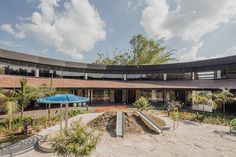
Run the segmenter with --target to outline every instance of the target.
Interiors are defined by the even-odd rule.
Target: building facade
[[[155,105],[163,105],[166,101],[177,100],[182,102],[187,106],[192,104],[192,100],[189,99],[189,96],[201,92],[209,92],[217,90],[220,88],[230,88],[235,95],[236,88],[236,56],[190,62],[159,65],[126,66],[120,65],[103,65],[89,64],[52,59],[26,54],[0,49],[0,88],[19,88],[19,81],[22,77],[26,77],[28,79],[28,83],[33,86],[49,85],[52,77],[52,85],[56,88],[64,88],[68,89],[75,94],[90,97],[90,104],[111,104],[115,103],[124,104],[131,104],[140,97],[143,96]]]

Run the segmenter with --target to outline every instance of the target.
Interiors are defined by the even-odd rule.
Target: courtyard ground
[[[228,135],[229,128],[225,126],[221,126],[206,124],[202,124],[194,122],[188,121],[182,121],[179,126],[176,130],[170,129],[169,131],[165,131],[160,135],[146,133],[140,134],[126,134],[124,138],[119,138],[111,137],[110,133],[104,132],[100,142],[97,146],[96,150],[91,154],[91,157],[133,157],[131,156],[140,157],[183,157],[207,157],[211,156],[218,157],[236,157],[236,136]],[[55,155],[51,153],[43,153],[35,148],[23,153],[18,156],[21,157],[54,157]],[[82,117],[84,124],[97,116],[102,113],[91,113],[89,114],[80,115],[72,119],[77,119]],[[54,131],[59,129],[59,126],[55,126],[40,132],[40,135],[45,135],[46,133]],[[172,120],[168,117],[159,115],[159,117],[165,120],[168,126],[172,127]]]

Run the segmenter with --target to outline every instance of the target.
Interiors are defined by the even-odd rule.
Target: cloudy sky
[[[165,44],[176,50],[174,54],[178,61],[176,62],[181,62],[233,55],[236,55],[236,5],[235,0],[118,0],[43,0],[1,0],[0,5],[0,48],[8,49],[26,53],[66,60],[89,62],[95,60],[99,51],[111,57],[115,51],[116,52],[130,48],[129,41],[133,35],[142,34],[148,38],[165,38]]]

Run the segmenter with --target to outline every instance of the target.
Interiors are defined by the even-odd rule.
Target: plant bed
[[[9,134],[8,123],[9,123],[7,119],[0,122],[0,144],[7,143],[7,145],[10,145],[27,138],[28,137],[36,134],[43,129],[46,128],[53,126],[60,122],[60,115],[57,115],[53,117],[52,116],[49,122],[47,117],[43,117],[37,118],[33,120],[33,124],[29,126],[29,130],[30,134],[26,135],[22,134],[23,125],[24,121],[26,121],[30,123],[31,118],[29,117],[24,117],[22,118],[18,117],[12,121],[13,126],[12,130],[12,134]],[[88,113],[88,111],[78,110],[70,110],[68,113],[68,117],[70,118],[77,115],[81,114]]]
[[[223,114],[212,114],[206,113],[203,115],[202,113],[196,114],[198,113],[186,112],[179,112],[180,116],[180,120],[188,120],[198,122],[204,123],[211,124],[219,125],[228,126],[230,125],[230,121],[235,118],[233,117],[235,116],[227,115],[226,114],[225,118]],[[173,117],[173,112],[170,112],[170,117]]]

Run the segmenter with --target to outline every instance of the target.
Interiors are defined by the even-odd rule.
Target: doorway
[[[128,90],[128,104],[133,104],[135,101],[135,91],[133,88],[132,90]]]
[[[115,90],[114,93],[115,103],[122,103],[122,90]]]

